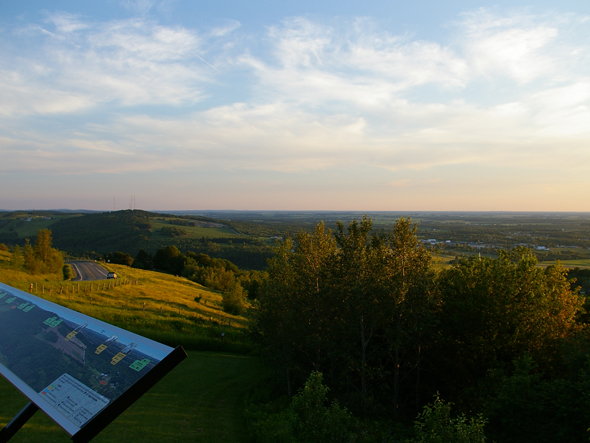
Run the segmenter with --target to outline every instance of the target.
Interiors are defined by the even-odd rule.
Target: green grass
[[[194,238],[199,239],[203,237],[210,238],[223,238],[240,237],[231,228],[225,227],[217,227],[187,226],[175,225],[161,221],[160,218],[151,218],[150,222],[152,226],[152,234],[154,238],[170,238],[168,237],[159,236],[158,231],[163,227],[176,227],[182,229],[187,232],[187,235],[182,238]]]
[[[236,443],[247,442],[246,423],[243,414],[245,396],[261,379],[264,369],[256,357],[214,352],[188,352],[189,356],[177,367],[105,429],[91,442],[96,443],[194,442],[213,443],[219,442]],[[66,432],[39,410],[33,417],[12,439],[10,443],[65,443],[71,440]],[[4,379],[0,377],[0,426],[4,426],[27,403],[27,399]]]
[[[89,292],[90,282],[73,283],[60,281],[59,274],[32,276],[24,272],[9,269],[10,254],[0,250],[0,281],[28,292],[31,283],[35,284],[33,294],[172,346],[181,344],[186,348],[211,351],[188,351],[189,357],[103,431],[93,442],[143,442],[147,441],[170,442],[247,442],[246,425],[243,415],[244,398],[259,382],[265,371],[257,356],[245,355],[252,349],[246,338],[247,318],[228,315],[221,310],[221,294],[182,278],[160,273],[138,270],[119,265],[110,265],[106,268],[119,274],[116,287],[113,280],[93,282],[93,291]],[[11,442],[54,443],[71,441],[68,434],[40,411],[13,438]],[[13,418],[29,400],[0,376],[0,428]],[[195,301],[195,297],[201,297],[200,302]]]
[[[12,220],[8,223],[0,228],[0,233],[10,232],[12,227],[18,234],[20,238],[30,238],[32,244],[37,234],[39,229],[43,229],[47,228],[51,230],[51,226],[60,220],[66,218],[78,217],[81,215],[77,214],[75,215],[68,215],[50,216],[54,218],[47,220],[45,220],[40,217],[34,216],[31,221],[17,220]],[[25,217],[24,213],[21,217]]]
[[[247,353],[252,349],[246,335],[248,323],[245,317],[227,314],[222,309],[222,296],[220,292],[214,291],[181,277],[155,272],[135,269],[120,265],[109,264],[106,268],[116,272],[119,278],[115,280],[103,280],[95,282],[63,282],[58,274],[34,276],[24,272],[8,269],[8,257],[0,254],[0,281],[23,291],[30,292],[30,284],[34,284],[32,294],[82,313],[171,346],[182,345],[185,349],[202,350],[212,350]]]
[[[563,267],[572,269],[577,267],[581,269],[590,269],[590,259],[576,259],[574,260],[561,260],[560,262]],[[556,264],[556,261],[544,261],[540,263],[540,266],[545,267]]]

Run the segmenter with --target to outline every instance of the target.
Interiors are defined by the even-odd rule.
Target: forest
[[[287,238],[269,264],[269,280],[253,313],[253,331],[267,361],[274,369],[277,390],[293,397],[301,385],[306,385],[293,399],[299,398],[315,386],[321,398],[322,388],[310,374],[319,374],[336,402],[331,407],[316,405],[325,417],[326,427],[334,417],[342,441],[371,441],[371,423],[397,423],[396,438],[400,438],[420,413],[416,429],[407,431],[409,440],[413,432],[418,441],[570,442],[587,440],[590,421],[590,345],[584,297],[579,296],[561,265],[539,268],[534,254],[526,248],[500,253],[498,258],[472,256],[444,269],[434,268],[431,254],[416,237],[416,225],[401,217],[390,232],[373,233],[371,219],[365,218],[346,227],[340,222],[333,233],[320,223],[312,233],[301,232],[295,239]],[[260,441],[281,441],[271,435],[287,435],[295,441],[323,441],[308,436],[298,422],[309,420],[309,410],[302,415],[294,404],[274,402],[253,411]]]

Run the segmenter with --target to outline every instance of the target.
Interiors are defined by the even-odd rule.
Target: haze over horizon
[[[303,1],[293,4],[264,1],[199,3],[185,0],[111,0],[97,5],[65,0],[49,4],[36,0],[0,4],[0,207],[6,210],[63,208],[97,210],[128,209],[131,194],[138,210],[454,211],[589,212],[590,208],[590,3],[537,1],[485,2],[432,0],[398,5],[381,2]]]

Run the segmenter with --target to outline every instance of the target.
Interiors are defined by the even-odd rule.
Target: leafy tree
[[[73,270],[69,264],[65,264],[63,267],[63,276],[64,280],[69,280],[73,278],[74,276]]]
[[[52,237],[50,229],[40,229],[37,235],[35,240],[34,251],[35,257],[42,262],[46,262],[49,261],[52,253]]]
[[[269,280],[262,295],[254,320],[254,328],[269,358],[286,376],[288,392],[291,385],[291,374],[297,376],[321,369],[348,400],[362,409],[382,407],[388,403],[396,411],[399,405],[403,386],[405,400],[412,391],[414,402],[418,398],[420,351],[434,322],[433,274],[429,253],[420,246],[409,221],[401,219],[392,234],[371,234],[372,223],[365,217],[361,222],[352,221],[347,230],[339,223],[335,236],[320,223],[311,234],[300,232],[295,243],[288,238],[281,244],[269,267]],[[404,385],[399,381],[402,377],[406,379]],[[415,383],[407,382],[412,377]]]
[[[13,250],[11,258],[11,267],[15,270],[21,270],[23,266],[24,262],[24,258],[21,249],[18,245],[16,245]]]
[[[179,237],[187,235],[187,231],[181,228],[175,227],[171,227],[167,226],[166,227],[162,227],[159,231],[161,236],[170,237]]]
[[[154,266],[153,259],[152,255],[147,252],[143,249],[140,249],[133,262],[133,267],[136,268],[148,270],[153,270]]]
[[[33,248],[30,243],[29,238],[25,239],[24,254],[24,265],[27,271],[31,274],[36,274],[39,270],[41,265],[35,256],[35,252]]]
[[[480,383],[492,368],[508,368],[513,360],[525,353],[529,353],[542,370],[555,371],[560,367],[559,349],[562,342],[578,330],[575,319],[584,301],[571,288],[564,271],[559,265],[543,269],[536,267],[536,257],[528,250],[522,249],[511,253],[501,252],[499,259],[479,258],[462,259],[460,263],[442,272],[439,282],[442,300],[440,337],[437,349],[439,353],[435,365],[439,370],[442,385],[456,394],[465,394]]]
[[[224,312],[234,315],[241,315],[245,308],[245,302],[247,295],[247,293],[238,282],[235,282],[233,286],[228,290],[222,294],[222,305]]]
[[[111,262],[112,263],[125,265],[131,267],[134,261],[134,258],[129,254],[118,251],[117,252],[106,255],[105,258],[106,260]]]
[[[176,246],[168,246],[164,248],[157,251],[154,257],[154,267],[177,275],[181,274],[182,270],[184,266],[184,257]]]

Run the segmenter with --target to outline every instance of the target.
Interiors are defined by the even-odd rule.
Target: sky
[[[482,2],[471,0],[388,1],[312,0],[285,1],[107,0],[100,2],[22,0],[0,2],[0,209],[192,210],[517,211],[590,211],[590,2],[575,0]]]

